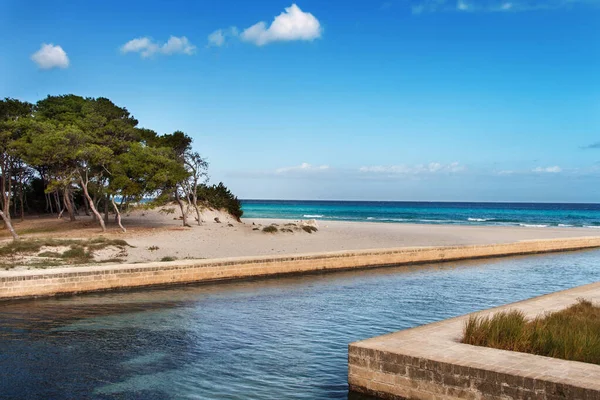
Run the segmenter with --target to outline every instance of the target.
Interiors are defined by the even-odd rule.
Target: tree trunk
[[[74,193],[72,192],[70,192],[70,202],[73,206],[74,215],[79,216],[79,208],[76,202],[75,203]]]
[[[66,208],[71,222],[76,220],[75,215],[73,209],[73,204],[71,203],[70,196],[70,192],[68,186],[66,186],[64,190],[63,196],[63,200],[65,207]]]
[[[84,200],[85,214],[86,216],[90,216],[90,206],[89,208],[90,201],[86,198],[88,197],[84,196]]]
[[[58,215],[58,219],[60,219],[61,218],[63,213],[64,213],[64,208],[63,204],[61,204],[60,200],[60,196],[58,191],[57,189],[54,193],[54,198]]]
[[[108,200],[109,196],[107,195],[105,195],[104,210],[104,220],[107,224],[108,223],[109,217],[109,207]]]
[[[119,209],[115,201],[114,202],[114,197],[111,197],[111,201],[114,208],[116,214],[117,222],[119,226],[125,234],[126,230],[122,224],[121,218],[121,214]]]
[[[183,202],[180,197],[177,188],[175,194],[177,203],[179,204],[182,216],[183,224],[184,227],[188,227],[190,226],[187,222],[187,216],[185,211]]]
[[[10,217],[7,217],[6,214],[2,211],[0,211],[0,216],[3,220],[5,225],[11,234],[14,240],[16,240],[20,239],[18,235],[14,229],[11,222]]]
[[[49,212],[50,214],[54,214],[53,206],[52,205],[52,201],[51,197],[49,193],[45,193],[46,207],[46,212]]]
[[[19,187],[20,207],[20,217],[21,221],[24,221],[24,196],[23,183],[23,179],[21,179],[19,183]]]
[[[17,215],[17,196],[14,192],[12,197],[14,198],[13,205],[13,213],[12,215],[16,217]]]
[[[105,223],[102,217],[93,204],[92,200],[89,194],[87,186],[87,182],[84,181],[83,177],[81,177],[80,181],[85,196],[90,204],[90,207],[92,211],[96,216],[103,232],[105,232],[106,228]]]
[[[192,204],[196,212],[197,220],[198,225],[201,226],[202,224],[202,222],[200,212],[198,205],[197,197],[194,193],[192,196]]]

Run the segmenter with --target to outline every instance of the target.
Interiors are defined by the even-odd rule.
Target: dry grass
[[[0,266],[9,269],[18,265],[39,268],[44,268],[49,266],[72,265],[83,264],[94,262],[94,252],[111,247],[124,251],[129,245],[126,241],[119,239],[109,239],[102,237],[85,240],[59,239],[27,239],[8,242],[4,245],[0,247]]]
[[[302,226],[302,229],[306,232],[310,234],[314,232],[316,232],[319,230],[316,227],[312,226]]]
[[[464,330],[463,343],[494,348],[528,353],[574,361],[580,361],[589,363],[600,364],[600,307],[584,299],[580,299],[576,304],[562,311],[546,314],[538,317],[531,321],[526,320],[523,313],[519,311],[511,311],[498,313],[491,317],[481,317],[473,316],[467,321]]]
[[[272,225],[265,227],[262,230],[263,232],[268,233],[274,233],[278,232],[278,228],[276,226]]]

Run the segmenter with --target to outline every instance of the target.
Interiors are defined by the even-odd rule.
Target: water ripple
[[[121,293],[110,293],[6,304],[0,305],[0,392],[4,398],[101,399],[347,399],[347,345],[351,342],[550,292],[600,280],[600,251],[583,252],[471,262],[457,262],[433,266],[393,268],[217,285],[192,286]],[[350,398],[357,400],[361,397],[352,394]]]

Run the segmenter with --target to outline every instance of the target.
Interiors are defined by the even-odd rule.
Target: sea
[[[245,218],[270,218],[295,220],[304,219],[363,222],[437,224],[503,226],[540,227],[563,227],[600,228],[600,204],[566,203],[498,203],[476,202],[415,202],[393,201],[345,201],[269,200],[241,200]]]

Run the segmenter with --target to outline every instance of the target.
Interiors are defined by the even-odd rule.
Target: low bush
[[[562,311],[546,314],[529,321],[525,319],[524,314],[519,311],[500,312],[490,317],[481,317],[473,316],[466,322],[462,342],[468,344],[528,353],[569,360],[600,364],[600,307],[593,304],[589,301],[580,299],[576,304]]]
[[[235,195],[221,182],[216,185],[200,185],[197,190],[197,196],[199,201],[203,202],[208,206],[215,209],[223,209],[225,210],[239,221],[243,213],[241,207],[241,203]]]
[[[310,233],[316,232],[319,230],[316,227],[312,226],[302,226],[302,228],[305,232]]]
[[[278,228],[272,225],[263,228],[263,232],[268,233],[274,233],[278,232]]]

